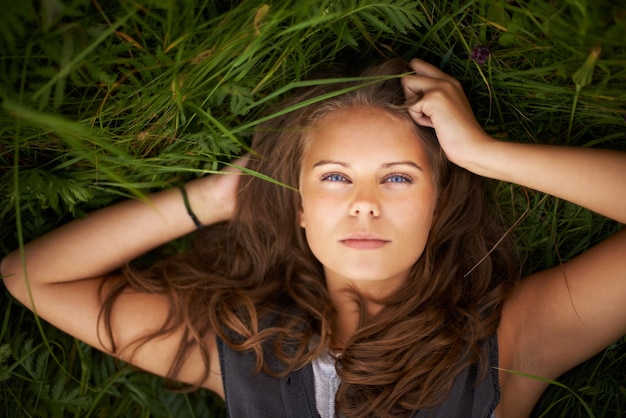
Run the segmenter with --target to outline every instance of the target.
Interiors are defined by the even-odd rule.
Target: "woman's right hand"
[[[121,278],[114,270],[145,252],[197,229],[186,209],[180,190],[172,188],[149,195],[145,201],[130,199],[93,212],[84,218],[75,220],[25,245],[23,251],[17,250],[5,256],[0,264],[0,273],[7,289],[13,296],[48,322],[92,346],[110,353],[111,342],[102,331],[102,322],[99,316],[102,308],[101,290],[106,294],[107,290]],[[114,306],[112,331],[119,349],[114,355],[143,369],[165,377],[179,345],[182,329],[169,336],[152,340],[135,352],[133,341],[144,336],[147,330],[158,329],[167,318],[169,302],[163,294],[124,292]],[[204,226],[233,217],[237,201],[237,191],[241,173],[235,166],[244,167],[247,160],[239,159],[221,173],[190,181],[185,186],[190,206]],[[197,365],[202,363],[200,351],[195,347],[176,379],[194,384],[202,374]],[[202,385],[221,394],[219,362],[211,362],[214,371]],[[217,358],[214,333],[208,331],[206,341],[213,359]]]
[[[156,247],[195,230],[195,225],[186,210],[184,200],[179,190],[173,188],[149,195],[147,201],[129,200],[95,211],[84,218],[75,220],[25,245],[26,266],[32,283],[53,283],[66,282],[102,276]],[[236,206],[238,184],[242,173],[234,166],[245,167],[246,159],[239,159],[221,173],[190,181],[185,185],[190,207],[204,226],[231,219]],[[23,284],[24,271],[20,251],[15,251],[2,259],[1,270],[3,277],[11,277],[10,282]]]
[[[231,219],[236,209],[238,190],[240,179],[243,174],[239,168],[245,168],[249,157],[246,155],[236,160],[216,174],[208,176],[198,180],[200,188],[199,193],[201,200],[197,204],[194,198],[190,195],[190,203],[191,207],[198,216],[202,224],[205,225],[221,221],[226,221]],[[192,182],[185,186],[190,189],[196,186]]]

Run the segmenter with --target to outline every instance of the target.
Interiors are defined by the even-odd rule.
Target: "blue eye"
[[[323,181],[338,182],[346,182],[348,181],[346,177],[340,174],[337,173],[334,173],[323,176],[321,180]]]
[[[385,176],[384,182],[391,183],[406,183],[410,184],[413,183],[413,179],[410,177],[406,175],[402,174],[392,174],[386,177]]]

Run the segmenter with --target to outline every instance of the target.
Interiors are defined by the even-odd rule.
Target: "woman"
[[[25,264],[17,251],[2,260],[2,276],[11,293],[49,322],[84,341],[148,371],[186,383],[203,386],[224,396],[231,416],[464,416],[527,417],[547,384],[508,371],[512,370],[553,379],[626,333],[626,257],[626,233],[621,232],[564,265],[516,281],[516,268],[478,176],[512,182],[563,198],[621,222],[626,222],[626,194],[621,180],[626,174],[626,155],[620,153],[500,142],[488,137],[476,121],[458,82],[421,60],[404,63],[394,59],[366,75],[400,75],[411,69],[414,74],[353,85],[322,85],[299,92],[285,107],[345,88],[349,91],[273,119],[258,130],[247,167],[277,179],[282,186],[253,177],[242,179],[234,166],[222,174],[188,182],[182,191],[172,189],[150,196],[150,204],[127,201],[73,222],[25,246]],[[201,231],[195,251],[161,262],[144,272],[109,273],[148,250],[196,229],[194,224],[212,226]]]

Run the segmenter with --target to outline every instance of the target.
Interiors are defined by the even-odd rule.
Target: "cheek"
[[[300,204],[298,212],[298,221],[301,228],[306,228],[306,221],[307,217],[304,213],[309,214],[310,211],[308,207],[308,201],[305,197],[305,189],[304,191],[301,184],[300,189],[301,190],[300,197]]]
[[[323,221],[329,214],[326,213],[329,207],[333,207],[330,197],[324,193],[321,193],[313,188],[309,187],[306,185],[301,185],[300,204],[300,208],[298,212],[298,219],[300,227],[307,229],[315,229],[320,227],[320,221]]]
[[[417,245],[421,247],[425,242],[427,240],[434,221],[434,208],[430,201],[424,201],[424,204],[410,205],[400,212],[395,214],[397,227],[404,231],[405,236]]]
[[[305,222],[304,211],[301,206],[299,210],[298,209],[298,214],[299,224],[301,228],[305,228],[306,227]]]
[[[324,219],[325,215],[320,211],[323,211],[323,206],[317,205],[309,199],[310,200],[303,200],[300,208],[298,214],[299,224],[301,228],[308,229],[319,229],[321,225],[320,224],[320,219]]]

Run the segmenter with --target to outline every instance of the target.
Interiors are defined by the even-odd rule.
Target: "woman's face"
[[[324,266],[327,280],[347,281],[359,285],[366,281],[387,281],[390,286],[399,285],[405,280],[411,267],[423,253],[432,222],[436,198],[436,192],[428,158],[411,122],[380,108],[360,106],[335,112],[326,117],[312,129],[303,158],[300,181],[301,199],[300,224],[305,230],[308,243],[313,253]]]

